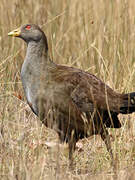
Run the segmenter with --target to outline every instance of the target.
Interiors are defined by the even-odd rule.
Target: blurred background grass
[[[82,147],[77,149],[74,155],[75,163],[75,169],[72,173],[68,168],[68,158],[67,154],[68,150],[66,145],[61,146],[57,145],[51,149],[45,142],[58,142],[57,136],[53,130],[48,129],[42,125],[38,119],[33,114],[26,103],[20,79],[20,71],[26,51],[26,44],[21,40],[7,37],[7,33],[16,28],[26,23],[32,23],[40,25],[46,34],[48,40],[50,57],[56,62],[62,64],[79,68],[94,74],[103,80],[115,90],[119,92],[126,92],[135,91],[135,18],[134,14],[135,10],[135,5],[134,0],[118,0],[114,1],[102,0],[97,1],[93,0],[76,0],[72,1],[58,0],[41,0],[37,1],[27,0],[0,0],[0,104],[1,102],[0,111],[0,179],[65,179],[113,179],[113,172],[110,163],[110,158],[102,140],[97,136],[86,139],[80,142]],[[116,160],[117,174],[117,179],[135,179],[134,168],[135,170],[135,131],[134,114],[130,115],[120,115],[119,117],[124,126],[119,130],[110,130],[114,155]]]

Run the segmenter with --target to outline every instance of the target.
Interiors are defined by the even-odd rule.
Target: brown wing
[[[102,81],[95,76],[89,73],[82,71],[78,69],[65,66],[58,65],[57,69],[57,73],[55,73],[55,81],[59,81],[59,83],[63,83],[65,87],[65,88],[71,97],[74,103],[79,107],[81,107],[82,111],[90,111],[90,109],[96,107],[105,110],[113,111],[114,112],[118,112],[122,102],[121,101],[121,94],[119,94],[117,93]]]
[[[120,99],[121,95],[112,90],[112,89],[99,79],[95,76],[86,72],[82,71],[78,69],[72,68],[65,66],[58,65],[53,74],[53,70],[52,73],[52,79],[63,87],[61,91],[61,93],[63,93],[70,98],[71,103],[73,107],[77,107],[78,114],[80,117],[80,122],[84,113],[88,119],[90,119],[92,114],[92,116],[97,116],[97,110],[98,112],[99,110],[102,115],[102,119],[104,120],[107,127],[117,127],[117,128],[121,126],[119,121],[117,117],[121,98]],[[110,119],[110,115],[111,116],[113,120],[113,125]],[[99,114],[98,117],[100,116]]]
[[[85,88],[84,88],[79,85],[78,86],[72,93],[71,96],[73,103],[75,103],[80,110],[80,111],[85,113],[87,118],[90,119],[91,119],[92,116],[97,118],[102,121],[102,122],[106,124],[106,127],[120,128],[121,127],[121,123],[120,123],[118,118],[117,115],[118,115],[117,111],[114,111],[108,107],[107,109],[107,103],[103,102],[104,103],[100,105],[97,103],[102,101],[95,101],[94,96],[93,96],[91,100],[90,97],[92,96],[88,96],[89,92],[85,91]],[[106,100],[107,99],[103,100],[106,101]],[[98,99],[97,97],[96,100]],[[106,104],[106,109],[105,107]]]

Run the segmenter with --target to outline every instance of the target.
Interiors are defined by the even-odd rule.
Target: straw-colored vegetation
[[[70,171],[68,167],[68,150],[66,145],[59,145],[57,135],[54,131],[46,128],[31,111],[26,102],[23,91],[20,79],[20,71],[26,51],[26,45],[22,40],[7,37],[7,33],[23,24],[30,22],[40,25],[46,34],[48,38],[51,59],[58,63],[78,67],[96,75],[117,91],[122,92],[130,92],[135,91],[135,5],[134,0],[80,0],[41,0],[37,1],[27,0],[0,0],[0,179],[8,180],[44,180],[63,179],[67,180],[108,179],[114,178],[110,157],[102,140],[97,136],[92,137],[79,142],[78,147],[74,154],[74,171]],[[113,152],[115,157],[117,176],[114,177],[122,180],[135,179],[135,114],[130,115],[120,115],[119,117],[123,125],[122,129],[116,130],[110,129]],[[55,143],[54,147],[50,147]]]

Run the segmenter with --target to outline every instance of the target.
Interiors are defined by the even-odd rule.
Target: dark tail
[[[120,108],[120,113],[124,114],[128,114],[134,112],[135,112],[135,92],[130,93],[121,95],[124,97],[122,97],[123,101],[122,99],[123,103],[121,104],[123,104]]]

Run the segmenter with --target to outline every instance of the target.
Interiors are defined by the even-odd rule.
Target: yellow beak
[[[18,29],[16,29],[8,33],[8,36],[18,37],[21,33],[21,31],[19,27]]]

